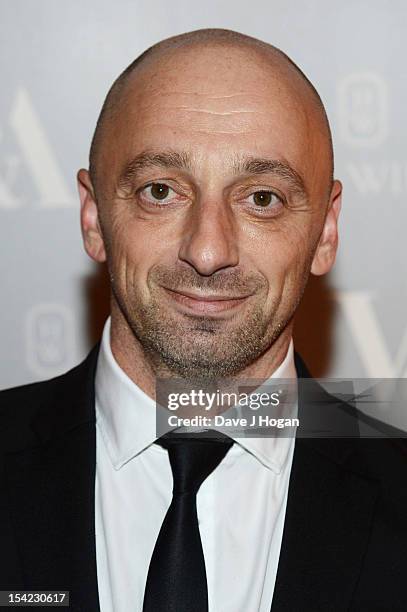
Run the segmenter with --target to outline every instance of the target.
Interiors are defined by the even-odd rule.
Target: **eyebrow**
[[[194,164],[191,155],[186,152],[180,152],[172,149],[168,150],[156,152],[152,151],[144,151],[137,155],[126,163],[119,176],[118,183],[118,187],[125,189],[130,187],[135,179],[145,170],[151,168],[161,168],[176,169],[184,171],[192,172]],[[288,183],[292,191],[302,196],[307,197],[307,191],[304,180],[299,172],[292,167],[286,160],[281,159],[259,158],[251,156],[247,157],[236,156],[231,158],[231,165],[233,174],[237,176],[246,174],[251,175],[259,175],[272,174],[280,178]]]
[[[233,165],[235,175],[243,174],[258,175],[269,174],[273,174],[286,181],[294,192],[298,193],[298,195],[307,196],[307,191],[305,186],[305,182],[300,173],[296,170],[285,160],[249,157],[244,159],[236,159]]]
[[[132,181],[136,179],[142,171],[153,167],[160,168],[175,168],[181,170],[192,171],[192,165],[190,155],[184,152],[180,152],[173,150],[159,152],[145,151],[137,155],[125,165],[119,176],[118,182],[118,186],[125,188],[131,185]]]

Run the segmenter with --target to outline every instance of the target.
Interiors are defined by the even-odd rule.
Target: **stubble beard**
[[[238,324],[237,318],[217,319],[213,317],[171,313],[158,299],[152,299],[147,307],[139,297],[126,305],[114,291],[117,302],[134,336],[138,340],[156,375],[163,376],[177,377],[207,384],[217,379],[236,376],[251,364],[274,343],[291,319],[291,315],[283,319],[274,316],[265,316],[261,302],[257,303],[241,317]],[[271,310],[275,313],[278,308],[279,300],[275,300]]]

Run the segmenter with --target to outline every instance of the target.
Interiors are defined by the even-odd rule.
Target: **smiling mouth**
[[[202,293],[195,293],[188,291],[174,290],[164,287],[168,296],[178,304],[190,312],[192,311],[201,314],[214,314],[231,310],[241,305],[251,295],[237,296],[223,295],[219,293],[206,294]]]

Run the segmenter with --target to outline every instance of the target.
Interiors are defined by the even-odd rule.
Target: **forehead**
[[[234,154],[265,155],[286,159],[305,172],[313,164],[318,148],[318,129],[314,106],[309,91],[289,64],[282,66],[258,53],[238,48],[194,48],[187,51],[180,49],[143,63],[130,78],[124,90],[114,121],[114,157],[118,163],[142,150],[148,149],[175,148],[192,151],[196,160],[225,166]]]

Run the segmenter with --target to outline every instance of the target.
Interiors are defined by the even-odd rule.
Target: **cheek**
[[[136,291],[140,294],[147,296],[149,292],[148,287],[148,272],[156,265],[162,262],[169,263],[170,257],[171,244],[156,227],[153,232],[147,223],[141,223],[127,216],[113,220],[110,226],[108,257],[109,267],[112,273],[116,287],[121,293],[132,294]]]
[[[310,225],[302,222],[298,219],[297,223],[276,224],[272,227],[263,228],[250,238],[247,245],[248,266],[254,267],[268,279],[270,291],[274,294],[283,288],[286,283],[291,284],[301,279],[310,259],[313,242]]]

